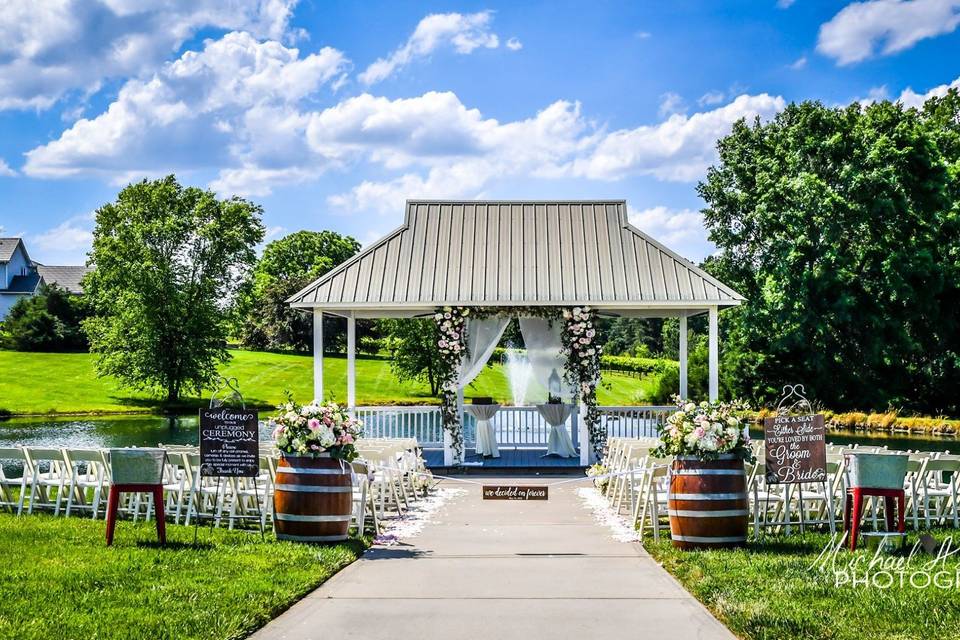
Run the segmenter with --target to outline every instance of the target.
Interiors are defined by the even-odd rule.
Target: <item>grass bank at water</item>
[[[22,639],[74,638],[123,639],[131,638],[172,639],[228,639],[245,637],[357,558],[367,543],[357,540],[333,546],[319,547],[276,541],[269,534],[265,543],[257,533],[200,529],[198,546],[193,547],[193,527],[168,525],[168,547],[157,547],[153,524],[119,522],[113,548],[104,546],[104,521],[36,515],[19,518],[5,513],[0,516],[0,627],[0,637]]]
[[[155,397],[123,388],[113,379],[96,377],[92,355],[84,353],[26,353],[0,350],[0,399],[0,415],[110,413],[159,411],[162,407]],[[220,370],[223,375],[237,378],[247,403],[261,407],[272,407],[284,400],[287,389],[301,402],[312,398],[313,361],[310,356],[233,350],[231,360]],[[359,404],[437,404],[424,383],[398,381],[391,370],[390,361],[384,358],[357,358],[357,399]],[[639,404],[655,382],[654,377],[638,378],[622,374],[606,373],[598,396],[602,404],[616,405]],[[467,390],[467,396],[490,396],[501,402],[511,403],[510,385],[502,366],[497,364],[486,368]],[[324,361],[324,381],[327,395],[344,402],[346,394],[346,358],[327,356]],[[209,394],[203,399],[187,398],[178,409],[187,410],[196,408],[208,400]]]

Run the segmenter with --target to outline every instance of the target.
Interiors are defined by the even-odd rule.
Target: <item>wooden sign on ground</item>
[[[259,447],[258,414],[254,411],[221,407],[200,410],[200,445],[201,475],[206,476],[235,477],[253,477],[259,474]]]
[[[484,500],[548,500],[548,486],[506,485],[484,485],[482,488],[482,496]]]
[[[766,482],[770,484],[787,484],[809,482],[823,482],[827,479],[826,468],[826,449],[824,416],[820,414],[767,417],[764,422]]]

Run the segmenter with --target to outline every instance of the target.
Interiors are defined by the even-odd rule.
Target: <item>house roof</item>
[[[10,279],[9,286],[5,289],[0,289],[0,294],[33,294],[37,289],[41,282],[41,276],[34,271],[26,275],[17,275]]]
[[[9,262],[12,258],[17,246],[22,243],[22,239],[18,237],[13,238],[0,238],[0,263]]]
[[[743,296],[628,223],[625,201],[430,201],[412,200],[406,203],[405,224],[298,292],[287,301],[294,306],[333,309],[429,309],[442,305],[483,306],[510,306],[587,304],[610,309],[689,308],[738,305]]]
[[[55,284],[74,294],[82,294],[83,290],[81,284],[81,280],[85,274],[91,270],[87,267],[82,265],[76,266],[54,266],[37,264],[37,271],[46,284]]]

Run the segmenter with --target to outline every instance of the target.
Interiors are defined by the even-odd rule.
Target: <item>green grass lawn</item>
[[[828,640],[893,640],[947,638],[960,638],[960,588],[957,584],[960,560],[957,555],[948,558],[942,567],[953,580],[951,588],[912,588],[908,578],[904,587],[881,588],[845,585],[835,586],[833,573],[823,574],[811,568],[831,537],[825,534],[807,534],[752,543],[749,549],[733,551],[683,552],[673,549],[668,542],[644,541],[644,548],[739,637],[751,640],[805,639]],[[934,536],[940,543],[950,536],[960,543],[960,530],[933,531]],[[926,556],[912,559],[908,567],[916,569],[934,558]],[[866,561],[874,557],[872,551],[859,550],[855,553]],[[837,557],[838,562],[847,562],[853,555],[844,550]],[[908,549],[916,540],[916,535],[910,535]],[[880,578],[882,586],[887,578]]]
[[[0,409],[14,414],[101,413],[157,410],[160,404],[154,397],[122,388],[114,379],[96,377],[92,355],[81,353],[30,353],[0,350]],[[308,356],[234,350],[231,361],[221,369],[224,375],[237,378],[248,403],[268,408],[282,401],[286,390],[291,391],[297,400],[306,401],[312,397],[312,358]],[[382,358],[357,358],[357,398],[359,404],[412,404],[435,403],[426,384],[398,381],[392,373],[389,360]],[[602,405],[643,404],[643,394],[655,383],[652,379],[613,374],[605,377],[598,396]],[[505,402],[510,402],[509,384],[501,365],[494,365],[485,369],[467,391],[467,396],[490,396]],[[346,394],[346,358],[327,356],[324,361],[325,392],[344,402]],[[191,409],[202,404],[199,399],[185,401],[184,409]]]
[[[220,639],[245,637],[361,555],[366,543],[356,540],[334,546],[318,547],[275,541],[270,534],[263,543],[257,533],[200,528],[198,548],[193,546],[193,527],[167,525],[168,547],[157,547],[153,524],[119,521],[113,548],[104,546],[104,521],[36,515],[21,518],[0,513],[0,638],[81,638]]]

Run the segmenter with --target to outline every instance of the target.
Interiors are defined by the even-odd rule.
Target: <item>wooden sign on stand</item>
[[[826,461],[825,423],[823,414],[809,414],[807,415],[782,415],[765,418],[764,425],[766,480],[767,484],[791,484],[809,482],[824,482],[827,478]]]

